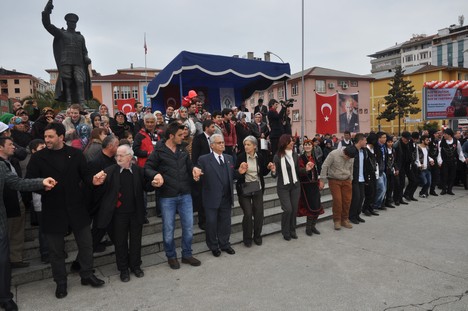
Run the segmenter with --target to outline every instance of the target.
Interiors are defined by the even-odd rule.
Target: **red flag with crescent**
[[[337,132],[337,94],[330,96],[323,96],[317,93],[316,94],[316,115],[317,119],[316,126],[316,133],[321,134],[327,134],[325,133],[333,134]]]
[[[114,101],[116,102],[118,109],[118,111],[122,111],[125,115],[126,114],[130,112],[134,112],[134,105],[136,101],[136,99],[134,98],[130,98],[128,99],[118,99]]]

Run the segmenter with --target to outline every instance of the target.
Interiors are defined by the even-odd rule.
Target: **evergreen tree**
[[[378,120],[385,119],[389,122],[398,118],[398,133],[401,134],[401,118],[409,116],[409,115],[418,113],[421,109],[416,106],[419,100],[415,93],[412,81],[403,79],[404,75],[404,70],[402,70],[401,66],[395,67],[395,75],[389,84],[390,88],[387,96],[384,96],[386,108],[377,118]]]

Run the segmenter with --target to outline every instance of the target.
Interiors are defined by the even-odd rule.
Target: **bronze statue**
[[[76,14],[70,13],[65,16],[67,23],[67,29],[60,29],[53,25],[50,20],[50,15],[54,7],[52,1],[53,0],[49,0],[42,14],[42,22],[46,30],[54,36],[53,47],[54,57],[59,73],[55,90],[56,99],[69,105],[73,103],[80,103],[83,107],[85,100],[92,99],[90,75],[88,66],[91,62],[86,47],[84,38],[79,32],[75,31],[77,22],[79,18]]]

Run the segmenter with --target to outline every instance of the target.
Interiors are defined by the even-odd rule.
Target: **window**
[[[358,81],[350,81],[350,86],[353,87],[358,87]]]
[[[437,46],[437,66],[442,66],[442,56],[443,52],[442,50],[442,46]]]
[[[405,56],[405,62],[412,62],[413,60],[413,55],[409,55]]]
[[[291,87],[291,95],[293,96],[297,96],[298,94],[298,83],[293,83]]]
[[[129,99],[131,94],[130,93],[130,87],[128,86],[122,86],[120,89],[121,93],[121,95],[120,93],[122,99]]]
[[[20,88],[15,88],[15,93],[18,93],[16,94],[20,93]]]
[[[448,43],[447,46],[447,59],[448,61],[447,66],[452,67],[453,65],[453,43]]]
[[[284,87],[279,87],[277,91],[278,97],[279,99],[284,98]]]
[[[271,89],[269,90],[268,91],[268,98],[269,100],[274,98],[273,90]]]
[[[19,84],[19,79],[15,79],[14,82],[14,84]]]
[[[1,90],[1,94],[3,94],[8,95],[8,89],[6,88],[2,88]]]
[[[117,86],[116,85],[113,89],[113,96],[114,100],[119,99],[119,90]]]
[[[316,86],[315,88],[317,93],[326,93],[326,84],[324,80],[316,80]]]
[[[133,86],[132,89],[132,97],[138,100],[138,86]]]
[[[423,59],[427,59],[428,57],[428,52],[424,52],[420,53],[420,59],[422,60]]]

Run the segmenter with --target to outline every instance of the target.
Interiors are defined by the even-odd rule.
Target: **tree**
[[[412,114],[416,114],[422,110],[416,106],[419,100],[415,93],[411,80],[404,80],[404,70],[402,70],[401,66],[395,67],[395,75],[389,84],[390,88],[387,96],[384,96],[386,108],[377,118],[378,120],[385,119],[389,122],[398,118],[398,132],[401,136],[401,118],[406,117]]]

